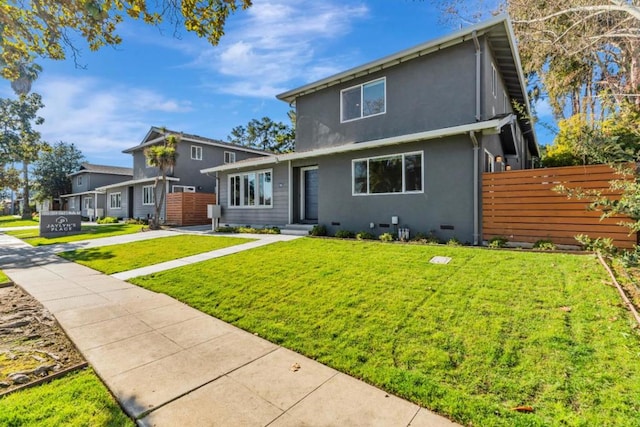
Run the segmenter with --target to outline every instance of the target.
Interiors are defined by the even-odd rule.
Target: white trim
[[[340,123],[346,123],[367,118],[385,114],[387,110],[386,107],[387,96],[386,95],[386,77],[382,77],[343,89],[340,92]],[[379,83],[382,82],[384,86],[383,91],[384,108],[382,112],[376,113],[374,114],[364,115],[364,87],[372,85]],[[345,120],[343,116],[343,96],[345,92],[352,90],[359,87],[360,89],[360,116]]]
[[[356,159],[352,159],[351,166],[351,178],[352,196],[368,196],[391,195],[423,194],[424,194],[425,181],[424,176],[424,163],[425,159],[424,150],[420,151],[416,151],[399,153],[362,158]],[[378,193],[371,193],[369,186],[369,162],[372,160],[388,158],[392,158],[393,157],[401,157],[402,163],[402,191],[398,192]],[[418,155],[418,153],[421,157],[421,190],[406,191],[405,166],[405,156]],[[356,162],[362,162],[367,161],[367,193],[355,193],[354,170],[354,166]]]
[[[495,65],[492,60],[491,65],[491,92],[495,100],[496,98],[497,100],[498,84],[498,77],[497,75],[498,73]]]
[[[103,192],[109,189],[122,187],[135,185],[150,182],[154,182],[156,179],[156,177],[148,177],[150,178],[145,178],[133,180],[125,181],[103,186],[96,188],[97,191]],[[180,181],[180,178],[172,177],[166,177],[166,180],[176,182]]]
[[[494,172],[495,170],[495,156],[490,152],[486,149],[484,149],[485,157],[485,158],[483,158],[483,172]],[[489,165],[489,171],[485,170],[484,169],[486,169],[486,165],[485,161],[486,161],[486,156],[488,156],[490,160]]]
[[[78,175],[77,178],[77,186],[82,186],[83,184],[83,178],[82,180],[83,176],[82,175]]]
[[[201,146],[195,145],[191,145],[190,148],[190,152],[191,160],[203,161],[203,147]],[[195,158],[194,155],[194,147],[195,149]]]
[[[194,143],[211,146],[240,151],[267,156],[273,155],[273,153],[265,152],[265,151],[228,143],[222,141],[216,142],[209,140],[196,138],[183,135],[180,135],[180,141]],[[123,150],[122,153],[132,153],[134,152],[156,144],[165,140],[165,136],[162,136],[142,143],[136,146]],[[179,135],[179,133],[173,132],[173,134]]]
[[[305,189],[306,185],[305,172],[311,170],[318,170],[318,166],[300,167],[300,196],[301,194],[300,203],[300,221],[306,220],[305,212],[306,204],[306,198]]]
[[[195,193],[196,191],[196,187],[194,186],[178,185],[174,185],[170,188],[173,193],[180,192],[191,193]],[[175,190],[179,189],[182,191],[177,191]]]
[[[226,164],[235,163],[236,161],[236,153],[231,151],[224,151],[223,158],[223,163]]]
[[[253,170],[230,174],[227,177],[228,190],[227,201],[227,208],[235,210],[238,209],[272,209],[274,205],[274,178],[273,169],[263,169],[261,170]],[[268,173],[271,175],[271,198],[269,206],[265,204],[261,205],[259,203],[259,175]],[[255,174],[254,201],[254,205],[244,205],[245,192],[246,190],[244,184],[244,175]],[[232,178],[240,179],[240,193],[239,197],[240,205],[234,205],[231,203],[233,194],[231,183]]]
[[[109,209],[115,210],[116,209],[122,209],[122,192],[112,192],[114,193],[109,193]],[[118,196],[119,206],[114,206],[113,203],[113,198],[114,196]]]
[[[290,160],[288,163],[288,218],[288,222],[290,225],[293,221],[293,184],[292,180],[293,172],[292,162]]]
[[[153,185],[147,185],[142,187],[142,196],[141,200],[143,206],[155,206],[155,186]],[[149,202],[145,202],[145,189],[150,189],[150,191],[151,197],[150,195],[151,201]]]
[[[502,126],[515,120],[515,115],[510,114],[501,119],[495,119],[463,125],[416,133],[369,141],[346,143],[342,145],[303,152],[298,152],[246,160],[227,165],[222,165],[200,170],[201,173],[219,172],[223,171],[238,170],[249,167],[272,165],[280,162],[306,159],[328,155],[351,152],[402,144],[424,140],[429,140],[464,134],[471,132],[480,132],[484,135],[498,134]]]

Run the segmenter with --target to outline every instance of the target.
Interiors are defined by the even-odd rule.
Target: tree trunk
[[[29,190],[28,169],[29,165],[27,161],[23,161],[23,178],[24,182],[23,193],[23,205],[22,216],[21,214],[22,219],[31,219],[30,198]]]

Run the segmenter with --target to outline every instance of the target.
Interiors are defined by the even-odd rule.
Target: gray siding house
[[[80,169],[76,172],[69,175],[72,183],[72,193],[60,196],[65,201],[67,209],[73,211],[81,211],[82,216],[92,219],[104,216],[106,201],[106,197],[105,192],[97,189],[100,187],[129,180],[133,177],[133,170],[130,168],[82,163]]]
[[[507,17],[497,18],[284,93],[277,97],[296,107],[296,152],[202,169],[203,174],[216,177],[220,181],[219,202],[222,206],[221,224],[287,225],[292,224],[323,224],[332,232],[342,229],[380,234],[408,227],[412,232],[433,233],[443,239],[455,238],[479,245],[481,217],[480,185],[483,171],[530,168],[539,151],[529,115],[529,102],[511,25]]]
[[[152,127],[140,144],[122,151],[133,156],[133,176],[130,180],[110,185],[105,185],[97,189],[106,193],[106,215],[121,218],[151,218],[154,214],[154,190],[155,180],[159,173],[158,169],[149,165],[144,154],[146,148],[163,142],[165,135],[172,134],[178,135],[180,139],[176,149],[178,154],[176,164],[168,174],[166,194],[176,192],[193,192],[216,193],[216,182],[214,178],[200,174],[200,169],[233,163],[251,158],[270,156],[271,154],[264,151],[241,146],[199,136],[168,130],[164,130],[158,127]],[[161,209],[161,219],[165,219],[166,199],[165,204]]]

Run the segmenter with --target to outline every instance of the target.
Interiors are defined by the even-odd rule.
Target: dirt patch
[[[37,381],[82,363],[84,359],[62,330],[51,313],[35,299],[18,287],[14,286],[0,288],[0,394]]]

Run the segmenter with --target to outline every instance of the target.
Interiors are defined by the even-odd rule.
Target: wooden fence
[[[216,195],[211,193],[199,193],[177,192],[167,194],[167,223],[180,226],[195,225],[203,225],[212,222],[207,217],[207,204],[216,204]]]
[[[550,240],[557,244],[576,245],[575,235],[584,234],[592,238],[601,237],[613,238],[615,246],[622,248],[631,248],[637,241],[636,233],[629,235],[629,229],[618,224],[628,218],[620,217],[600,220],[601,212],[586,210],[589,202],[585,200],[570,199],[565,195],[553,190],[558,185],[574,188],[601,190],[604,195],[615,196],[609,189],[609,181],[622,178],[607,165],[586,166],[566,167],[524,170],[493,173],[484,173],[482,179],[482,223],[483,239],[487,240],[497,236],[507,237],[509,241],[533,243],[541,239]]]

